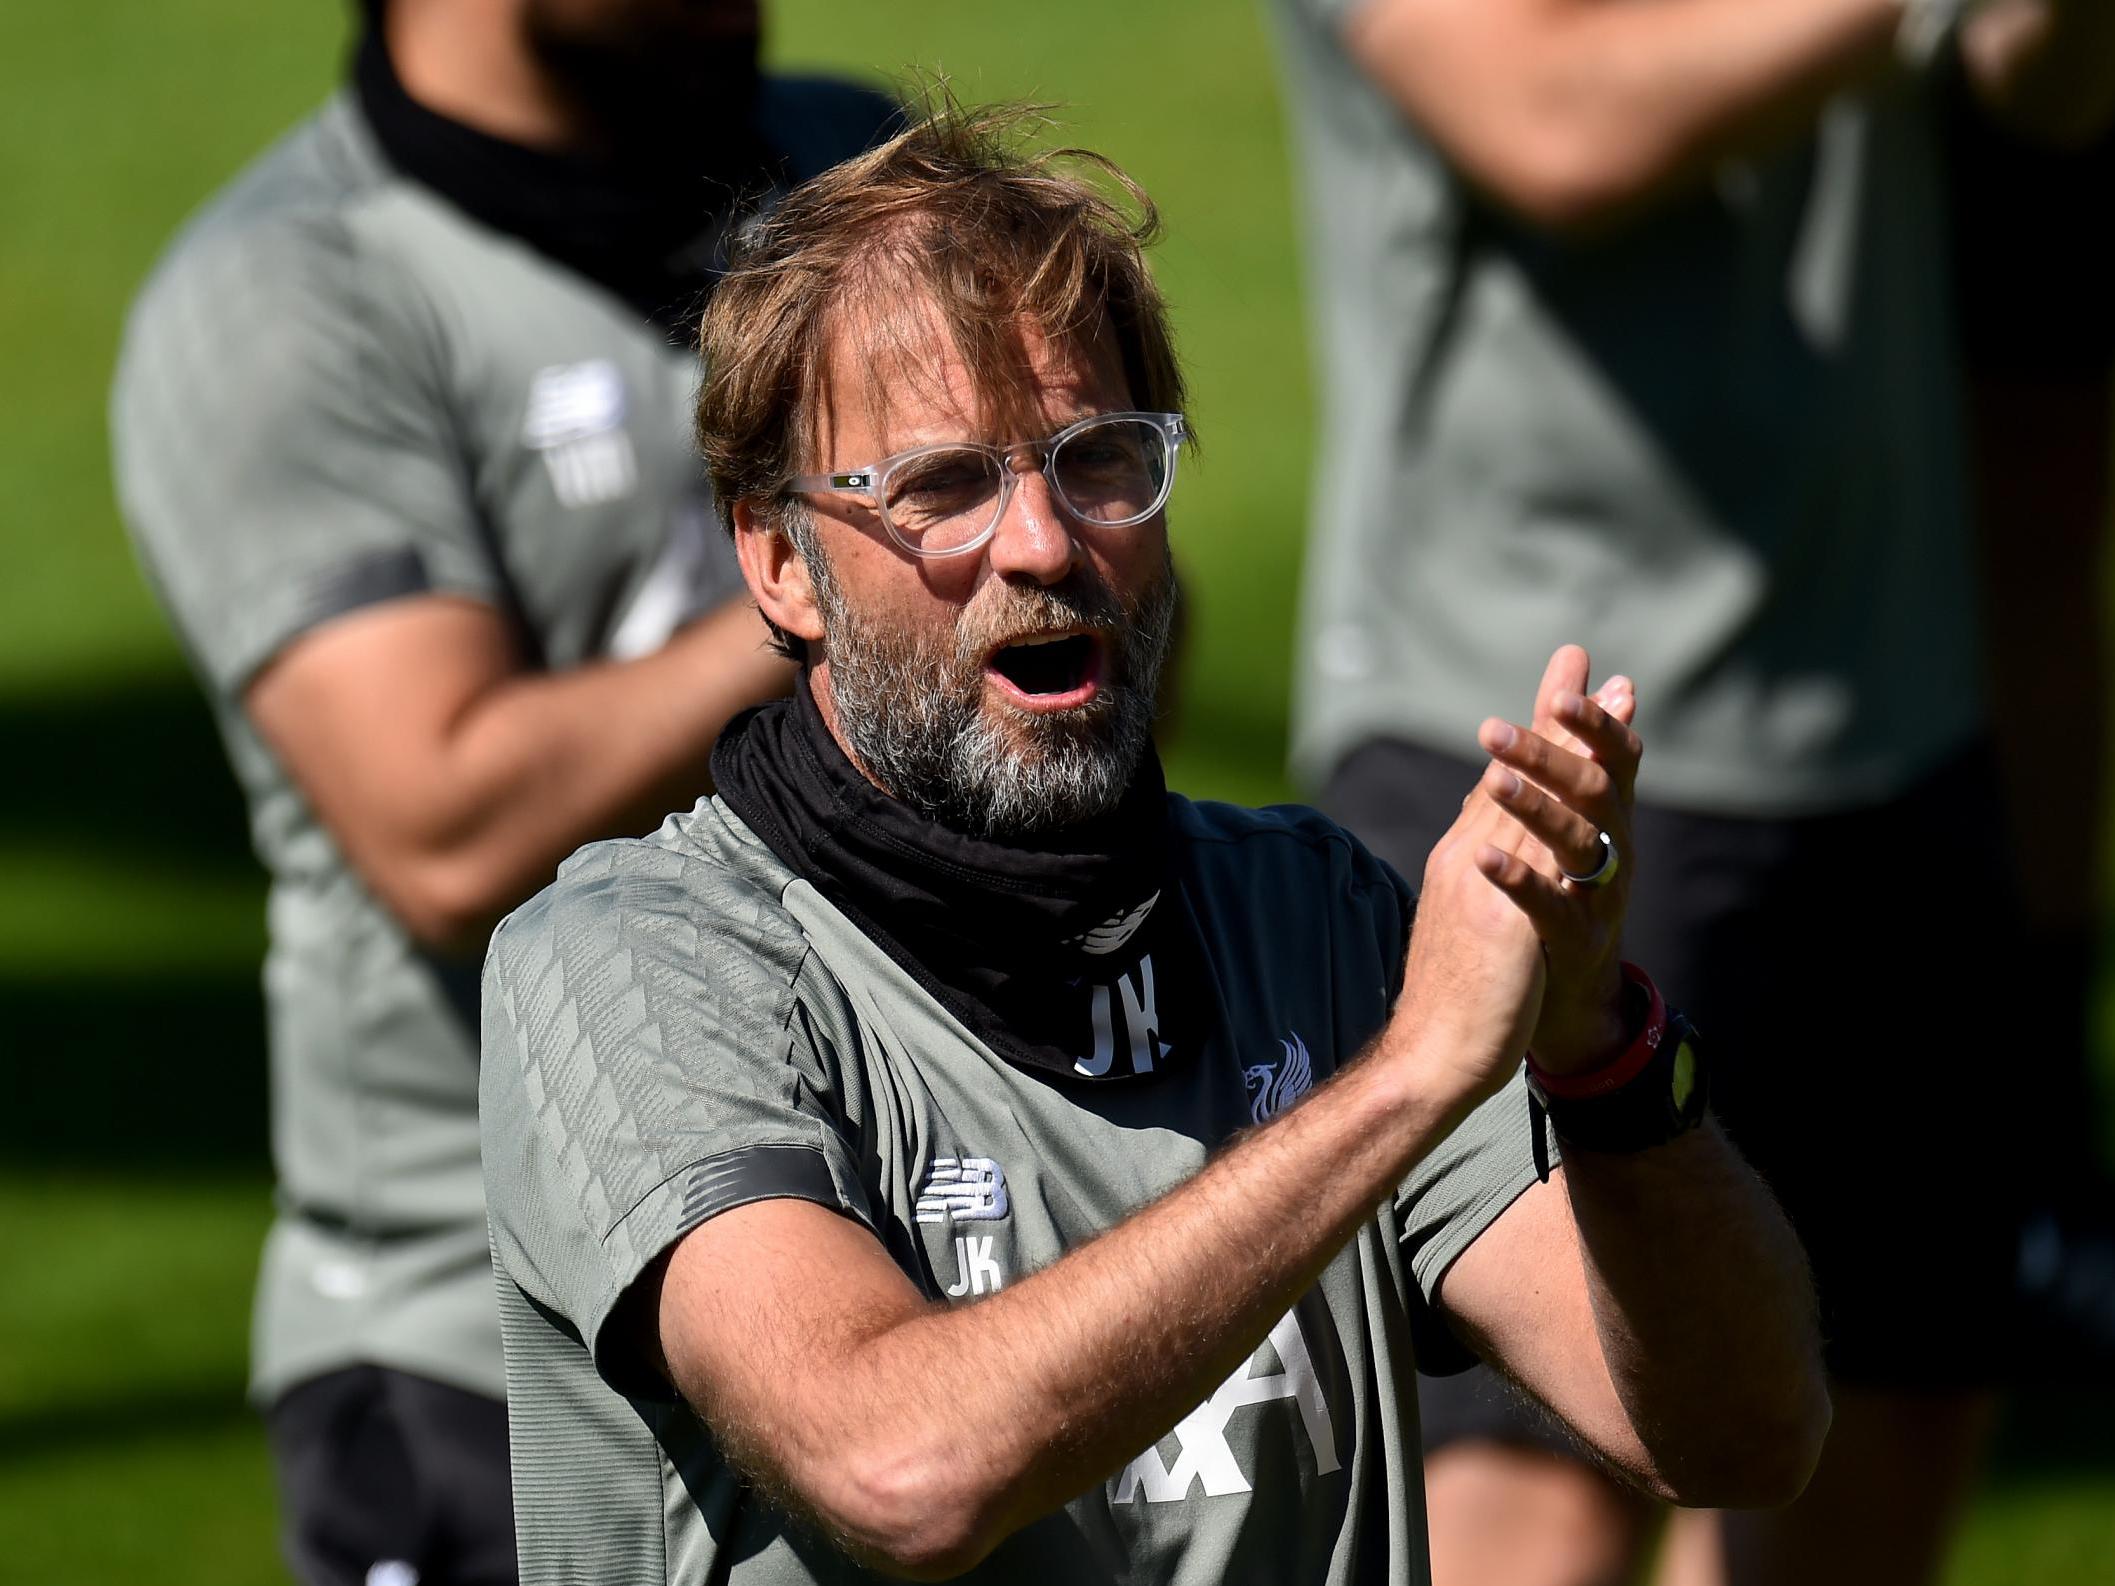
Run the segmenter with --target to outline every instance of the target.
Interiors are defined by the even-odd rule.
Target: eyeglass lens
[[[1046,470],[1065,509],[1081,521],[1119,526],[1141,520],[1159,504],[1168,478],[1173,444],[1160,426],[1146,420],[1114,417],[1073,431],[1053,451]],[[895,532],[924,550],[945,550],[977,539],[993,524],[1005,479],[1004,464],[990,452],[968,447],[928,451],[898,464],[883,481],[882,506]]]

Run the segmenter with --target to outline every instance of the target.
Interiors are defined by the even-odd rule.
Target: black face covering
[[[499,139],[429,110],[411,98],[398,79],[376,26],[370,25],[357,50],[352,76],[359,105],[390,163],[486,226],[520,238],[546,256],[599,284],[679,339],[692,337],[704,297],[722,269],[728,231],[740,201],[753,198],[780,178],[779,159],[757,131],[754,42],[732,41],[722,70],[701,79],[718,85],[712,93],[685,94],[680,128],[596,152],[536,150]],[[642,96],[658,91],[641,83]]]
[[[849,761],[822,720],[803,675],[795,698],[748,711],[725,730],[711,760],[719,795],[783,861],[812,883],[996,1053],[1014,1064],[1079,1080],[1110,1080],[1162,1073],[1193,1057],[1205,1039],[1204,964],[1196,930],[1169,875],[1167,794],[1157,759],[1149,755],[1119,806],[1102,817],[1034,841],[975,838],[922,816],[874,787]],[[1159,1009],[1179,1009],[1173,1030],[1163,1030]]]

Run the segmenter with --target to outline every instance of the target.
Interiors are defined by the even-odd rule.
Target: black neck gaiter
[[[794,871],[809,881],[997,1054],[1018,1066],[1081,1080],[1110,1080],[1165,1072],[1193,1056],[1206,1038],[1203,956],[1182,900],[1169,880],[1168,802],[1159,762],[1149,755],[1120,805],[1105,816],[1031,842],[976,838],[923,816],[875,787],[853,766],[822,720],[803,675],[794,698],[746,712],[725,730],[712,757],[713,781],[730,808]]]
[[[519,239],[554,261],[597,283],[680,340],[692,337],[704,298],[723,266],[727,230],[739,199],[753,197],[775,163],[755,127],[754,98],[728,93],[729,104],[693,106],[688,133],[680,147],[650,147],[613,154],[533,149],[497,138],[428,109],[410,97],[397,77],[377,28],[370,25],[355,54],[351,81],[361,110],[391,164],[482,224]]]

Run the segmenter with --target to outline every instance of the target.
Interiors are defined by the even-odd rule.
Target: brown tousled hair
[[[887,142],[797,187],[746,228],[703,316],[699,337],[704,374],[696,408],[696,437],[729,531],[734,502],[745,500],[777,517],[787,479],[801,470],[801,451],[816,435],[828,375],[825,354],[839,326],[853,325],[877,364],[873,398],[885,401],[884,380],[918,379],[935,318],[971,377],[978,399],[996,415],[1020,411],[1028,374],[1020,338],[1024,323],[1051,341],[1110,336],[1138,408],[1179,412],[1183,386],[1164,307],[1142,252],[1159,234],[1158,212],[1145,192],[1112,161],[1081,149],[1037,150],[1029,140],[1045,123],[1041,106],[960,107],[939,91],[924,118]]]

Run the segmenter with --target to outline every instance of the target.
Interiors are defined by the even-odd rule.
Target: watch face
[[[1679,1042],[1674,1058],[1671,1083],[1672,1099],[1678,1114],[1686,1116],[1696,1083],[1696,1056],[1692,1043],[1686,1037]]]

